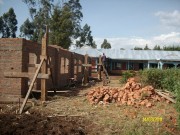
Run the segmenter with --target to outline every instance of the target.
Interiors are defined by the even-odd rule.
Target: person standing
[[[102,64],[105,64],[106,60],[106,56],[103,52],[102,60]]]
[[[106,56],[103,52],[103,56],[101,57],[102,63],[103,64],[105,69],[106,69]]]

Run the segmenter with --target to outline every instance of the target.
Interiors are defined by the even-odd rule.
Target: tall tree
[[[112,48],[111,47],[111,44],[106,40],[108,39],[104,39],[103,43],[101,44],[101,48],[108,49]]]
[[[25,34],[27,33],[23,33],[23,30],[21,34],[21,35],[28,36],[32,37],[33,42],[34,41],[41,42],[41,39],[44,34],[46,29],[46,25],[49,25],[51,16],[51,14],[53,7],[53,1],[55,0],[22,0],[24,3],[28,5],[29,11],[32,21],[32,22],[34,26],[33,34],[29,35],[29,32],[28,35]],[[32,27],[31,28],[27,31],[31,31]]]
[[[146,44],[144,48],[144,50],[150,50],[147,44]]]
[[[50,26],[51,31],[50,36],[50,40],[51,44],[56,44],[62,46],[62,47],[68,49],[70,47],[72,40],[71,42],[71,37],[73,34],[73,23],[71,19],[71,17],[72,15],[68,6],[64,6],[61,11],[60,7],[59,9],[57,6],[54,10],[51,21]]]
[[[68,48],[73,40],[79,37],[80,35],[81,26],[80,23],[83,16],[81,10],[82,8],[80,3],[79,0],[69,0],[66,2],[62,1],[63,4],[54,6],[54,0],[23,0],[28,6],[34,28],[34,32],[32,35],[32,40],[40,42],[43,35],[45,31],[45,25],[49,25],[50,27],[50,41],[51,43],[59,45],[63,47]],[[22,33],[23,36],[27,35],[24,33]]]
[[[91,34],[90,26],[87,25],[89,24],[85,24],[83,28],[81,33],[80,34],[80,38],[77,42],[76,40],[76,46],[78,47],[82,47],[84,45],[93,46],[93,38]]]
[[[0,32],[2,33],[2,37],[4,38],[8,38],[10,37],[14,38],[16,37],[17,25],[18,22],[17,21],[15,13],[13,8],[10,8],[8,12],[3,14],[3,15],[0,20],[1,29]]]
[[[159,45],[155,45],[153,49],[154,50],[161,50],[160,46]]]
[[[21,35],[19,36],[23,37],[27,38],[26,37],[31,40],[33,40],[33,36],[35,29],[35,27],[32,21],[31,23],[29,19],[25,19],[27,20],[21,25],[20,29]]]
[[[75,38],[75,39],[79,37],[80,36],[81,26],[80,24],[82,20],[83,15],[81,11],[82,9],[82,7],[80,3],[80,0],[70,0],[64,4],[66,5],[64,6],[68,6],[72,14],[72,17],[71,17],[73,24],[73,38]]]

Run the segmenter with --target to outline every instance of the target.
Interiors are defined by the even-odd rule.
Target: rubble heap
[[[87,93],[87,97],[88,101],[92,104],[100,104],[115,103],[115,102],[120,105],[125,105],[140,106],[144,106],[149,107],[153,106],[153,102],[157,101],[166,100],[162,97],[161,97],[155,93],[155,89],[151,86],[148,86],[142,87],[141,84],[136,82],[134,78],[130,78],[127,82],[124,87],[120,88],[112,87],[96,87],[92,89]]]

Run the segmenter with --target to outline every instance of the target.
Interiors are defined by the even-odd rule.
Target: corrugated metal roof
[[[91,57],[98,57],[103,54],[103,53],[98,50],[93,48],[89,46],[84,46],[82,47],[74,50],[70,50],[73,52],[84,55],[87,54]]]
[[[180,61],[180,51],[165,51],[159,50],[161,51],[155,50],[129,50],[111,49],[99,49],[99,50],[91,48],[92,47],[86,46],[84,47],[79,48],[81,49],[77,49],[73,50],[73,52],[78,53],[83,55],[87,54],[92,57],[98,57],[104,53],[105,53],[106,57],[113,59],[128,60],[163,60],[176,61]]]

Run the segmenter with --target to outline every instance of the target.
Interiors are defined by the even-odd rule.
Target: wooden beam
[[[48,28],[46,25],[46,32],[43,38],[42,39],[42,44],[41,57],[39,58],[43,59],[44,58],[45,59],[43,64],[42,65],[41,69],[41,73],[46,74],[47,72],[47,52],[48,38]],[[46,101],[47,97],[47,90],[46,83],[46,79],[41,79],[41,101]]]
[[[4,72],[4,76],[6,77],[13,78],[28,78],[32,76],[32,74],[25,72]]]
[[[99,57],[98,70],[98,80],[101,80],[101,68],[102,64],[101,59],[101,54]]]
[[[36,67],[36,68],[40,65],[38,64],[28,64],[28,67]]]
[[[50,78],[50,74],[47,74],[39,73],[37,77],[37,78],[44,79],[49,79]]]
[[[159,91],[157,90],[155,90],[156,93],[161,96],[174,103],[176,103],[176,101],[175,100],[171,98],[166,95],[165,95]]]
[[[4,75],[5,77],[14,78],[31,78],[35,73],[21,72],[5,72]],[[37,77],[37,78],[44,79],[49,79],[50,74],[45,74],[39,73]]]
[[[84,73],[84,84],[86,85],[88,81],[88,68],[85,66]],[[86,65],[88,64],[88,57],[87,53],[84,57],[85,61],[84,59],[85,63],[84,65]]]
[[[93,65],[91,64],[82,64],[82,66],[87,67],[91,67]]]
[[[34,85],[34,83],[37,77],[41,67],[44,62],[44,59],[42,59],[40,64],[36,71],[34,76],[30,85],[27,93],[22,105],[20,109],[20,112],[18,113],[22,114],[22,112],[26,104],[31,91]]]

